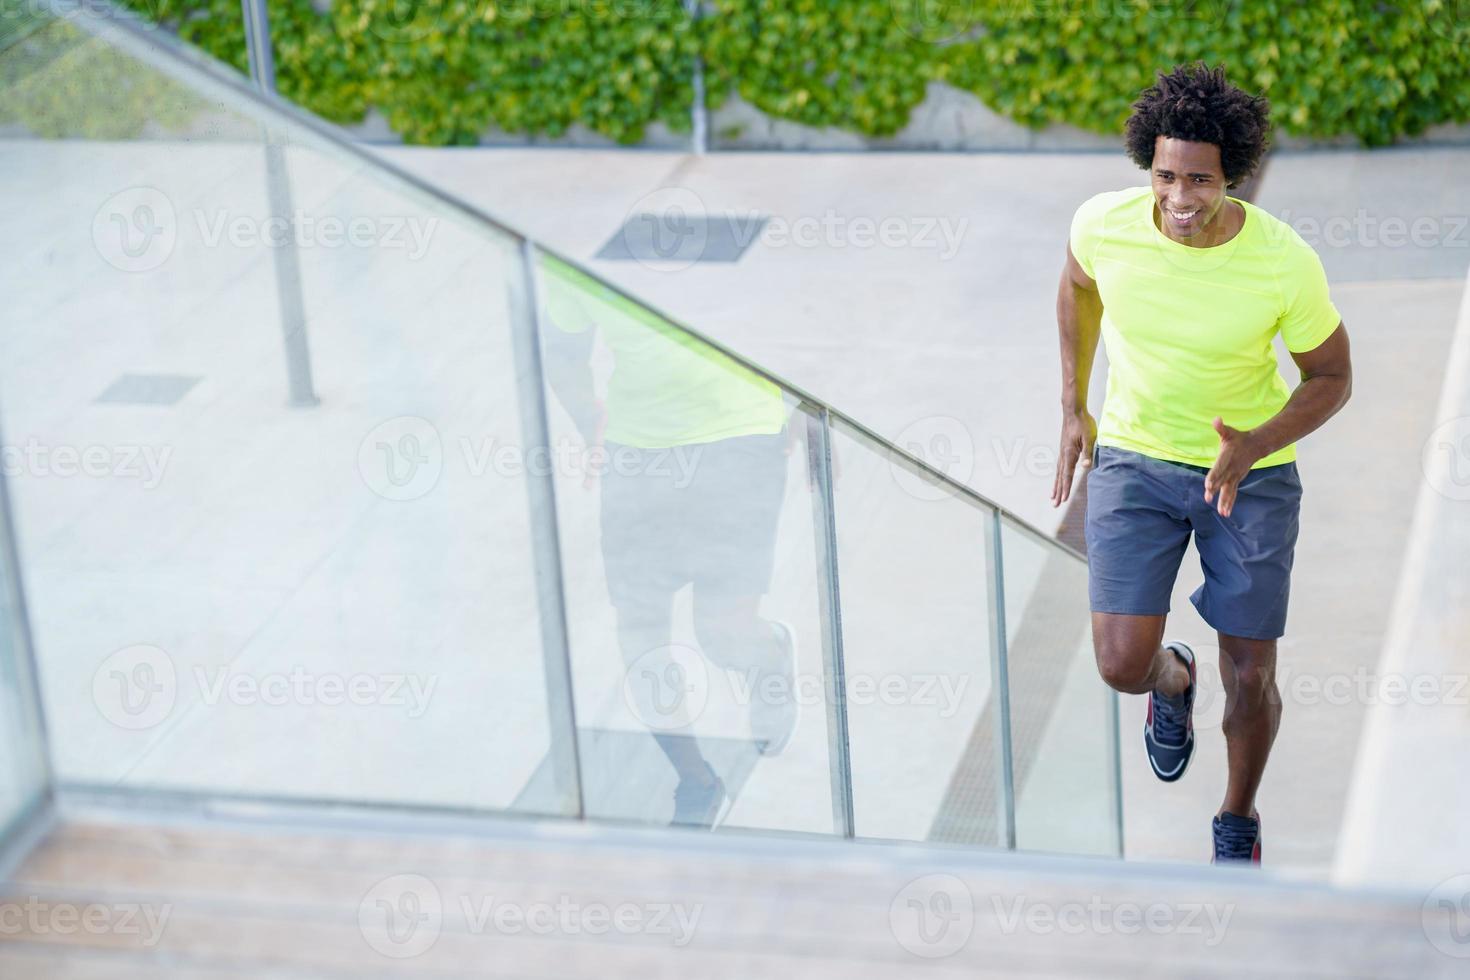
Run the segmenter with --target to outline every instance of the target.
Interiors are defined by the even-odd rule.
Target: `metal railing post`
[[[270,36],[268,11],[264,0],[242,0],[242,13],[247,52],[247,60],[250,77],[261,91],[269,95],[276,94],[272,46]]]
[[[1111,773],[1110,786],[1113,798],[1113,812],[1112,817],[1115,825],[1117,858],[1125,857],[1124,806],[1121,763],[1119,701],[1118,691],[1106,687],[1107,708],[1106,713],[1108,731],[1107,735],[1108,753],[1108,762]]]
[[[832,474],[830,417],[825,407],[817,408],[815,414],[804,404],[799,412],[807,420],[807,452],[809,471],[814,489],[812,496],[817,565],[819,611],[823,655],[831,796],[834,833],[845,838],[855,837],[855,825],[842,626],[834,491]]]
[[[320,403],[315,394],[307,335],[290,183],[283,139],[276,131],[262,123],[261,130],[264,144],[268,206],[272,219],[285,230],[286,239],[272,247],[278,306],[287,363],[289,404],[294,407],[311,407]],[[260,91],[270,97],[276,94],[274,69],[266,0],[241,0],[250,76]]]
[[[550,467],[526,467],[525,475],[547,703],[553,778],[561,807],[581,820],[586,814],[581,775],[574,689],[554,477]],[[516,252],[518,269],[510,270],[508,284],[513,354],[522,444],[527,447],[526,458],[533,458],[538,448],[550,451],[549,424],[541,348],[540,302],[537,290],[537,249],[529,239],[522,239]]]
[[[999,510],[992,510],[987,532],[986,555],[989,619],[992,626],[992,682],[997,711],[999,768],[1000,774],[1000,840],[1008,850],[1015,850],[1017,845],[1016,811],[1008,655],[1008,640],[1005,610],[1004,563],[1002,540],[1002,518]]]
[[[708,112],[705,103],[706,92],[703,59],[697,54],[693,58],[691,120],[692,128],[691,151],[697,155],[707,154],[709,147],[708,128]],[[701,17],[701,0],[685,0],[684,5],[689,15],[689,22],[693,30]]]

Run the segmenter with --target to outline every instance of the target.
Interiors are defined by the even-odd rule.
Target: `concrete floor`
[[[1454,912],[1401,893],[1344,892],[1247,873],[977,852],[973,850],[696,834],[599,826],[481,821],[474,824],[404,820],[367,827],[242,819],[197,819],[93,810],[61,823],[0,888],[14,912],[0,938],[0,974],[58,980],[244,980],[248,978],[563,978],[795,976],[855,980],[924,977],[1170,978],[1451,978],[1464,976],[1453,946]]]

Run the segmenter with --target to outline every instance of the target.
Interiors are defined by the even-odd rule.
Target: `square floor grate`
[[[692,215],[673,209],[659,213],[641,213],[630,216],[596,254],[598,259],[656,262],[736,262],[759,236],[767,220],[764,216]]]
[[[100,403],[142,404],[149,405],[171,405],[177,403],[202,378],[195,376],[160,374],[139,374],[125,373],[112,382],[95,400]]]

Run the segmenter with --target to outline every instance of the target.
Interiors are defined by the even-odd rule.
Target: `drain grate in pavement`
[[[596,254],[598,259],[656,262],[737,262],[759,235],[767,220],[764,216],[692,215],[677,209],[669,209],[658,213],[641,213],[630,216]]]
[[[176,403],[202,379],[196,376],[161,374],[137,374],[125,373],[112,382],[95,400],[100,403],[171,405]]]

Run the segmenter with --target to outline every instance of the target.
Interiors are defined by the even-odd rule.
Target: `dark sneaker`
[[[1144,735],[1148,759],[1155,774],[1161,781],[1172,782],[1181,778],[1187,770],[1195,747],[1195,736],[1192,721],[1192,711],[1197,687],[1195,657],[1190,647],[1180,641],[1172,641],[1164,645],[1186,664],[1189,675],[1189,686],[1183,694],[1172,698],[1150,692]]]
[[[1243,817],[1227,812],[1216,815],[1212,823],[1214,852],[1212,860],[1213,864],[1238,863],[1261,864],[1261,825],[1258,811],[1251,817]]]
[[[771,621],[782,638],[782,659],[773,673],[780,678],[780,684],[767,684],[764,677],[760,678],[750,693],[750,729],[759,753],[766,756],[777,756],[785,749],[795,731],[799,717],[800,706],[796,694],[796,638],[794,629],[785,621]]]
[[[674,793],[674,814],[670,825],[714,828],[728,799],[725,784],[706,762],[702,776],[682,777]]]

